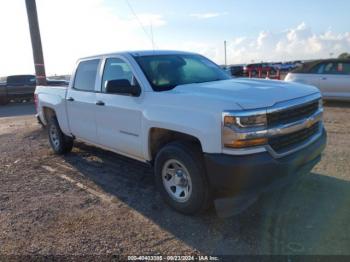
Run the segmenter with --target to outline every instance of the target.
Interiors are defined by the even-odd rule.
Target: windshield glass
[[[134,58],[138,63],[146,76],[152,87],[156,91],[164,91],[172,89],[178,85],[195,83],[199,83],[230,79],[231,77],[217,65],[203,56],[197,55],[176,54],[172,55],[162,55],[140,56]]]

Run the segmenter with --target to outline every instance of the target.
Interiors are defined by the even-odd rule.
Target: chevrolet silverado
[[[49,138],[53,151],[59,154],[69,153],[76,139],[152,165],[154,169],[156,186],[166,202],[177,211],[187,214],[195,214],[207,209],[214,200],[215,205],[223,214],[239,212],[251,204],[264,192],[290,183],[302,175],[310,172],[320,159],[326,143],[326,133],[322,121],[323,107],[319,90],[312,86],[273,80],[232,78],[216,64],[203,56],[193,53],[173,51],[140,51],[107,54],[83,58],[78,61],[68,87],[37,86],[35,93],[38,116],[47,127]]]

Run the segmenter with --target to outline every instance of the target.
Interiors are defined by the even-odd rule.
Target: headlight
[[[250,147],[259,146],[267,144],[267,138],[262,137],[258,138],[247,139],[243,139],[239,136],[246,131],[251,131],[264,129],[267,125],[267,118],[265,113],[247,116],[240,116],[228,113],[224,113],[223,123],[222,140],[223,146],[227,148],[233,148],[240,149]]]
[[[267,125],[267,121],[266,114],[260,114],[262,115],[246,116],[239,116],[241,117],[236,116],[232,116],[230,115],[224,116],[224,126],[231,128],[235,126],[239,128],[251,128],[265,126]]]

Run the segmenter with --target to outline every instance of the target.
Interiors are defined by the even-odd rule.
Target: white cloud
[[[142,49],[151,49],[152,45],[150,40],[141,29],[139,22],[132,14],[127,18],[123,19],[117,16],[105,5],[103,0],[37,0],[37,6],[47,75],[54,74],[70,73],[75,62],[80,57],[101,53],[123,50]],[[10,1],[0,1],[0,8],[2,12],[0,18],[0,33],[4,38],[0,43],[0,76],[11,74],[28,73],[34,73],[32,53],[25,4],[24,0],[12,0]],[[148,33],[149,26],[158,27],[164,26],[166,22],[161,14],[139,14],[138,17]]]
[[[207,13],[196,13],[190,14],[190,16],[198,19],[208,19],[222,16],[227,15],[227,12],[217,13],[219,12],[209,12]]]
[[[56,73],[58,74],[69,73],[78,58],[94,54],[124,50],[151,49],[150,28],[151,23],[154,28],[165,26],[167,22],[161,14],[150,13],[137,15],[147,33],[147,37],[140,27],[139,21],[131,14],[123,19],[117,16],[105,5],[103,0],[37,0],[37,4],[39,16],[46,68],[48,75]],[[350,32],[336,33],[330,28],[320,33],[315,33],[305,22],[280,32],[265,30],[253,37],[241,36],[228,40],[228,63],[248,63],[252,61],[279,61],[300,59],[326,58],[331,52],[335,56],[343,52],[350,52]],[[34,73],[32,52],[24,0],[12,0],[10,1],[0,1],[0,8],[2,12],[0,18],[0,35],[4,37],[0,43],[0,76],[23,73]],[[185,41],[180,33],[170,38],[157,38],[157,45],[163,49],[187,50],[204,54],[218,63],[223,63],[224,59],[223,41],[221,39],[213,40],[209,35],[206,41],[196,41],[197,37],[193,35],[193,41]],[[215,17],[225,13],[208,13],[195,16],[206,18]]]
[[[249,63],[253,61],[257,62],[264,61],[281,61],[305,59],[313,59],[328,58],[331,53],[336,56],[343,52],[350,52],[350,32],[336,33],[329,29],[321,33],[315,33],[304,22],[294,27],[280,32],[262,31],[254,37],[244,37],[246,36],[237,37],[227,41],[227,47],[228,63]],[[224,53],[223,42],[210,42],[197,44],[192,42],[183,44],[183,49],[202,53],[220,64],[224,62]]]
[[[139,14],[138,17],[140,21],[144,27],[148,27],[152,25],[154,27],[160,27],[166,25],[166,23],[167,23],[162,15],[158,14],[155,14],[149,13],[147,14]]]
[[[202,54],[217,61],[219,60],[215,58],[219,58],[222,54],[220,49],[215,47],[216,46],[207,43],[194,41],[184,41],[186,42],[168,44],[165,49],[174,50],[180,50],[193,52]]]

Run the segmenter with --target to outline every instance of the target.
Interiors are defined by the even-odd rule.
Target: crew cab
[[[156,186],[167,203],[176,210],[186,214],[195,214],[208,208],[213,200],[217,209],[224,215],[238,213],[252,203],[264,192],[290,183],[302,175],[308,173],[320,159],[326,143],[326,135],[322,120],[323,109],[320,93],[316,87],[280,81],[237,78],[233,79],[215,63],[198,54],[178,51],[140,51],[100,55],[79,59],[68,87],[56,87],[38,86],[35,92],[38,116],[47,127],[50,144],[57,154],[69,153],[76,139],[152,165],[154,169]]]

